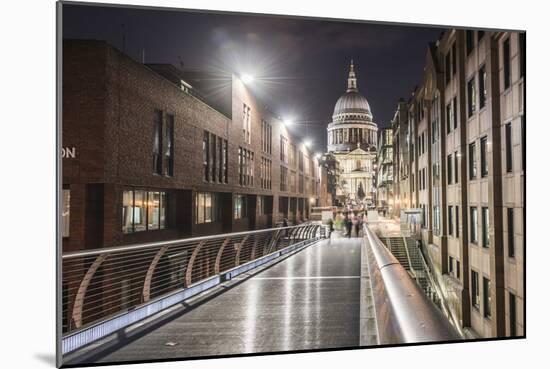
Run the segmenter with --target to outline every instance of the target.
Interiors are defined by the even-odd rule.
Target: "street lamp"
[[[310,139],[305,139],[303,142],[304,146],[307,148],[309,148],[311,146],[312,142],[312,140]]]
[[[252,83],[254,81],[254,77],[252,75],[248,74],[243,74],[241,77],[241,81],[246,84]]]
[[[294,124],[292,120],[290,119],[285,119],[284,118],[283,123],[285,126],[286,127],[292,126]]]

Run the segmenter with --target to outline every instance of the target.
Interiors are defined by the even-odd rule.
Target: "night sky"
[[[443,29],[436,28],[341,22],[253,15],[211,14],[160,10],[64,5],[63,10],[63,37],[67,39],[89,39],[104,40],[121,50],[125,33],[125,52],[136,60],[141,61],[145,50],[145,63],[169,63],[185,69],[206,69],[253,75],[255,79],[249,88],[280,117],[308,123],[297,124],[293,128],[296,134],[313,138],[315,150],[326,151],[326,125],[330,122],[336,99],[346,91],[349,60],[353,58],[357,73],[359,90],[368,100],[376,123],[382,128],[390,125],[399,97],[408,98],[415,85],[421,81],[428,43],[436,41]],[[356,14],[360,18],[367,18],[369,14]]]

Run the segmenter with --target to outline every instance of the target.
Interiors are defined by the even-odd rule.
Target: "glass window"
[[[454,222],[453,221],[453,206],[448,205],[448,235],[450,235],[450,236],[454,234],[453,229]]]
[[[217,179],[216,177],[218,173],[217,167],[218,167],[217,149],[216,151],[218,139],[216,135],[212,134],[211,135],[211,140],[210,144],[211,144],[210,150],[211,166],[211,179],[214,183]]]
[[[243,125],[242,129],[243,133],[243,139],[246,143],[250,144],[252,142],[250,141],[251,135],[251,108],[245,104],[243,104]]]
[[[63,189],[62,192],[62,237],[69,237],[70,235],[70,190],[68,189]]]
[[[489,220],[490,222],[489,215],[489,211],[488,207],[482,207],[482,246],[486,248],[489,247]]]
[[[453,117],[453,111],[452,102],[450,102],[446,107],[446,115],[447,125],[446,123],[447,130],[447,134],[449,134],[452,130],[452,128],[454,125],[453,121],[452,123]]]
[[[122,220],[122,229],[124,233],[128,233],[133,231],[133,215],[132,211],[133,205],[133,191],[123,191],[123,197]]]
[[[204,192],[199,192],[195,194],[195,204],[196,214],[195,223],[198,224],[209,223],[218,221],[221,219],[217,205],[218,201],[218,196],[216,193]]]
[[[209,148],[210,148],[209,132],[205,131],[204,130],[203,137],[203,143],[202,147],[203,155],[203,178],[206,182],[210,180],[210,161],[209,156],[210,158],[210,152]]]
[[[161,157],[162,149],[162,111],[155,109],[154,123],[153,144],[153,172],[156,174],[162,174],[162,155]]]
[[[228,142],[229,141],[225,140],[223,142],[223,180],[222,182],[227,184],[228,182]]]
[[[147,206],[146,201],[146,192],[142,190],[134,190],[134,205],[133,209],[134,231],[141,231],[146,230],[146,210]]]
[[[447,157],[447,184],[452,184],[452,178],[453,172],[452,165],[453,161],[452,154],[449,154]]]
[[[506,172],[512,172],[513,167],[512,154],[512,130],[511,123],[507,123],[505,126],[505,140],[506,146],[505,148]]]
[[[476,110],[476,97],[475,82],[475,78],[473,78],[468,81],[467,85],[468,101],[468,117],[471,117]]]
[[[472,180],[476,178],[477,176],[477,163],[476,150],[476,146],[475,142],[473,142],[469,144],[469,179]]]
[[[196,196],[196,201],[197,211],[196,222],[199,224],[205,223],[205,194],[203,193],[198,193]]]
[[[160,228],[160,192],[148,192],[147,211],[147,217],[148,221],[147,228],[151,230]]]
[[[511,84],[510,65],[510,38],[508,38],[504,41],[503,46],[503,61],[504,83],[504,88],[507,89],[509,88]]]
[[[434,206],[433,209],[434,218],[433,223],[434,234],[439,235],[440,233],[440,210],[439,206]]]
[[[159,228],[161,229],[165,229],[166,227],[166,218],[167,200],[167,196],[166,192],[160,192],[160,215]]]
[[[479,71],[478,80],[479,78],[479,106],[481,110],[485,105],[487,96],[486,79],[487,78],[485,66],[482,66]]]
[[[481,177],[487,177],[489,169],[489,163],[487,159],[487,138],[486,136],[481,138],[480,144],[481,154]]]
[[[166,222],[167,196],[166,192],[156,191],[132,190],[124,190],[122,198],[122,229],[123,233],[128,233],[149,230],[163,229],[166,228]]]
[[[458,260],[456,260],[456,278],[459,279],[460,279],[460,261]]]
[[[458,183],[459,179],[458,164],[458,151],[455,151],[454,156],[454,177],[455,183]]]
[[[512,258],[515,257],[514,231],[514,209],[512,208],[507,208],[507,222],[508,244],[508,256]]]
[[[471,280],[472,306],[477,309],[479,309],[480,300],[479,287],[479,277],[477,272],[473,270],[471,272]]]
[[[241,219],[247,216],[246,212],[247,208],[246,203],[246,195],[235,195],[234,198],[234,219]]]
[[[449,274],[453,275],[454,273],[454,261],[453,257],[449,256],[448,265]]]
[[[164,168],[166,176],[173,176],[174,150],[174,115],[168,115],[166,125],[165,140],[166,144],[164,158]]]
[[[483,309],[484,317],[489,318],[491,317],[491,284],[490,280],[484,277],[483,280]]]
[[[477,243],[478,241],[478,218],[477,207],[470,207],[470,242],[473,243]]]
[[[455,206],[455,214],[456,224],[455,231],[455,235],[458,239],[459,235],[459,228],[460,224],[459,211],[459,206]]]

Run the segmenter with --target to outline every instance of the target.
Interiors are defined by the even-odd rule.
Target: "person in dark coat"
[[[285,217],[283,220],[283,227],[288,227],[288,221]],[[288,237],[288,229],[285,229],[285,237]]]
[[[331,237],[332,231],[333,233],[334,227],[333,220],[331,219],[329,219],[329,231],[328,236],[329,240]]]
[[[352,226],[352,221],[350,217],[346,216],[345,222],[347,234],[348,239],[349,238],[351,238]]]

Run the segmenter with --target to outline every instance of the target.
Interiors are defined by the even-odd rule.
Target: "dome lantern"
[[[351,59],[350,69],[348,79],[348,87],[347,92],[358,92],[357,85],[357,81],[354,69],[353,59]]]

